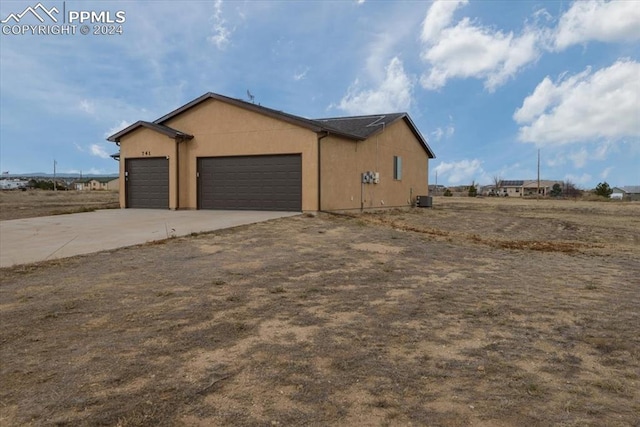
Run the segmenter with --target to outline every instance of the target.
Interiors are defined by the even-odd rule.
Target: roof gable
[[[107,138],[108,141],[119,142],[121,137],[142,127],[147,128],[166,135],[171,138],[192,139],[193,135],[188,134],[172,128],[160,124],[143,121],[139,121],[114,134]]]
[[[356,135],[364,139],[368,138],[377,133],[384,131],[385,128],[400,120],[404,120],[410,129],[427,153],[430,158],[435,158],[435,155],[429,146],[427,141],[421,134],[407,113],[395,113],[357,116],[328,118],[316,119],[315,121],[350,134]]]
[[[228,97],[214,93],[209,92],[201,96],[156,120],[153,123],[162,125],[171,119],[208,100],[212,99],[223,102],[251,111],[306,128],[316,133],[326,131],[337,134],[350,139],[355,139],[359,140],[364,139],[352,134],[346,133],[341,130],[326,126],[314,120],[308,119],[251,103],[238,99]]]

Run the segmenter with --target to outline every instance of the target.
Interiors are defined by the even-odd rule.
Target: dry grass
[[[212,233],[167,240],[163,245],[143,245],[102,254],[0,270],[0,425],[204,425],[431,425],[636,426],[640,421],[640,286],[640,204],[436,199],[436,208],[347,216],[302,216]]]
[[[31,190],[27,191],[0,191],[0,220],[7,220],[52,215],[56,215],[94,211],[98,209],[119,208],[118,193],[111,191],[56,191]]]

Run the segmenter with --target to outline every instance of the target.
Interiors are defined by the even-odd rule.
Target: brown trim
[[[142,127],[150,129],[163,134],[171,138],[185,140],[193,139],[193,135],[188,134],[172,128],[162,125],[154,123],[143,121],[139,121],[114,134],[107,138],[108,141],[119,143],[121,137]]]
[[[318,206],[317,208],[320,213],[322,210],[321,200],[322,187],[321,164],[321,140],[324,138],[329,136],[329,132],[324,131],[322,136],[318,135],[317,142],[317,167],[318,185],[317,189],[318,193]]]

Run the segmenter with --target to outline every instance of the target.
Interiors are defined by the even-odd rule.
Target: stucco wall
[[[364,142],[355,142],[333,136],[325,137],[321,142],[321,173],[322,187],[321,202],[323,210],[335,210],[358,209],[362,206],[366,209],[372,208],[409,206],[417,195],[427,195],[428,156],[404,120],[399,120]],[[380,172],[380,184],[361,184],[361,174],[367,171]],[[393,180],[394,165],[394,156],[400,156],[402,160],[402,180]]]
[[[119,165],[120,171],[120,177],[125,177],[125,169],[126,159],[138,158],[164,157],[169,159],[169,205],[170,209],[175,209],[177,201],[176,194],[176,176],[175,172],[176,164],[176,144],[175,140],[155,131],[145,128],[140,128],[122,137],[120,143],[120,160]],[[126,207],[126,179],[119,179],[119,195],[120,205],[122,208]]]
[[[193,139],[180,144],[180,204],[180,208],[197,209],[197,157],[203,157],[248,155],[283,154],[301,153],[302,157],[302,209],[306,211],[314,211],[318,209],[317,202],[318,175],[317,166],[317,133],[301,127],[213,99],[208,99],[163,124],[176,129],[194,135]]]

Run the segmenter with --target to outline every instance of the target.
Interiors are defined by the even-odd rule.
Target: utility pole
[[[54,158],[53,173],[53,181],[54,191],[57,191],[56,178],[56,165],[57,163],[55,159]]]
[[[540,149],[538,149],[537,166],[537,199],[539,199],[540,191]]]
[[[438,193],[438,173],[436,169],[435,174],[435,192],[437,196]]]

